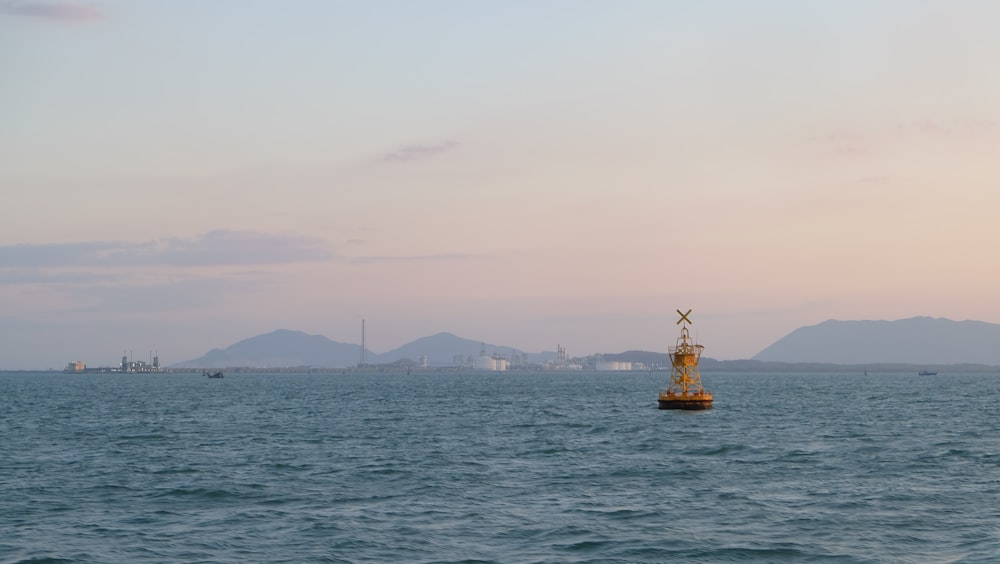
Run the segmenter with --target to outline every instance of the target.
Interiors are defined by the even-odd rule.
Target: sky
[[[570,356],[642,350],[665,352],[678,336],[676,310],[691,310],[692,331],[712,359],[747,359],[795,329],[828,320],[897,319],[921,316],[1000,323],[998,248],[1000,238],[1000,3],[991,0],[759,1],[417,1],[107,0],[87,2],[0,0],[0,369],[58,369],[77,359],[91,366],[114,365],[125,350],[140,360],[155,352],[168,365],[275,329],[290,329],[360,344],[363,318],[368,347],[378,354],[440,331],[533,353],[565,347]]]

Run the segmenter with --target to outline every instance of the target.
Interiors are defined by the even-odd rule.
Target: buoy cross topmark
[[[675,311],[682,317],[675,323],[677,324],[686,323],[693,324],[687,317],[692,311],[690,308],[686,313],[682,313],[679,309]]]

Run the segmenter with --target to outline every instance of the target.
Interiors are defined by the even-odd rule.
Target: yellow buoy
[[[681,333],[674,346],[669,348],[669,352],[671,360],[671,377],[667,389],[659,394],[658,409],[672,409],[701,410],[711,408],[713,399],[712,393],[704,390],[701,381],[698,365],[703,346],[694,343],[689,334],[688,324],[692,323],[687,316],[691,313],[690,308],[687,313],[677,312],[681,317],[676,324],[682,324]]]

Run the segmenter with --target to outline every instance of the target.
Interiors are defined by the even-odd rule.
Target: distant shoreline
[[[857,364],[809,363],[747,360],[719,361],[708,358],[703,358],[700,367],[702,371],[727,372],[857,372],[862,373],[915,372],[926,370],[951,373],[1000,373],[1000,366],[964,363],[952,364],[877,363]]]
[[[468,366],[438,366],[434,367],[385,365],[374,365],[363,367],[201,367],[165,368],[160,371],[136,372],[126,372],[102,369],[91,369],[72,373],[61,369],[0,369],[0,373],[61,373],[71,375],[119,374],[130,376],[157,376],[171,374],[201,374],[207,371],[221,371],[228,374],[282,373],[297,374],[418,374],[471,372],[496,373],[582,373],[605,372],[609,373],[636,372],[669,372],[668,366],[622,371],[604,371],[591,369],[577,370],[547,370],[536,367],[526,368],[512,368],[506,371],[477,370]],[[699,368],[704,372],[782,373],[854,373],[874,375],[881,373],[917,373],[923,371],[933,371],[940,373],[1000,374],[1000,366],[969,364],[952,364],[932,365],[900,363],[844,364],[814,363],[788,363],[772,361],[741,360],[723,361],[703,357]]]

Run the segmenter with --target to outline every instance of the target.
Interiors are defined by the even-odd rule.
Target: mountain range
[[[896,363],[929,364],[937,365],[961,363],[995,365],[1000,364],[1000,325],[977,321],[954,321],[942,318],[916,317],[895,321],[845,321],[829,320],[816,325],[796,329],[760,352],[752,359],[764,361],[833,363],[841,364]]]
[[[337,342],[320,335],[312,335],[299,331],[281,329],[240,341],[223,349],[213,349],[202,357],[174,364],[174,368],[211,368],[242,367],[276,368],[283,367],[354,367],[362,362],[360,345]],[[425,355],[430,366],[468,364],[483,353],[507,355],[508,359],[518,353],[526,362],[539,363],[554,360],[557,356],[556,352],[524,353],[511,348],[458,337],[452,333],[444,332],[421,338],[379,355],[366,348],[364,362],[370,364],[390,364],[403,362],[418,363]]]
[[[705,358],[705,368],[733,363],[781,363],[859,365],[873,364],[946,365],[955,364],[1000,365],[1000,325],[977,321],[954,321],[942,318],[916,317],[895,321],[846,321],[830,320],[811,326],[796,329],[746,361],[716,361]],[[223,349],[213,349],[201,357],[175,364],[174,368],[281,367],[353,367],[362,362],[361,345],[337,342],[320,335],[310,335],[300,331],[279,330],[243,340]],[[506,355],[509,359],[518,354],[524,362],[542,363],[556,359],[556,352],[524,353],[513,348],[460,337],[450,333],[440,333],[418,339],[396,349],[379,354],[366,349],[364,361],[371,364],[416,363],[426,356],[429,366],[468,364],[482,353]],[[666,352],[628,351],[619,354],[605,355],[605,359],[652,363],[663,363]]]

